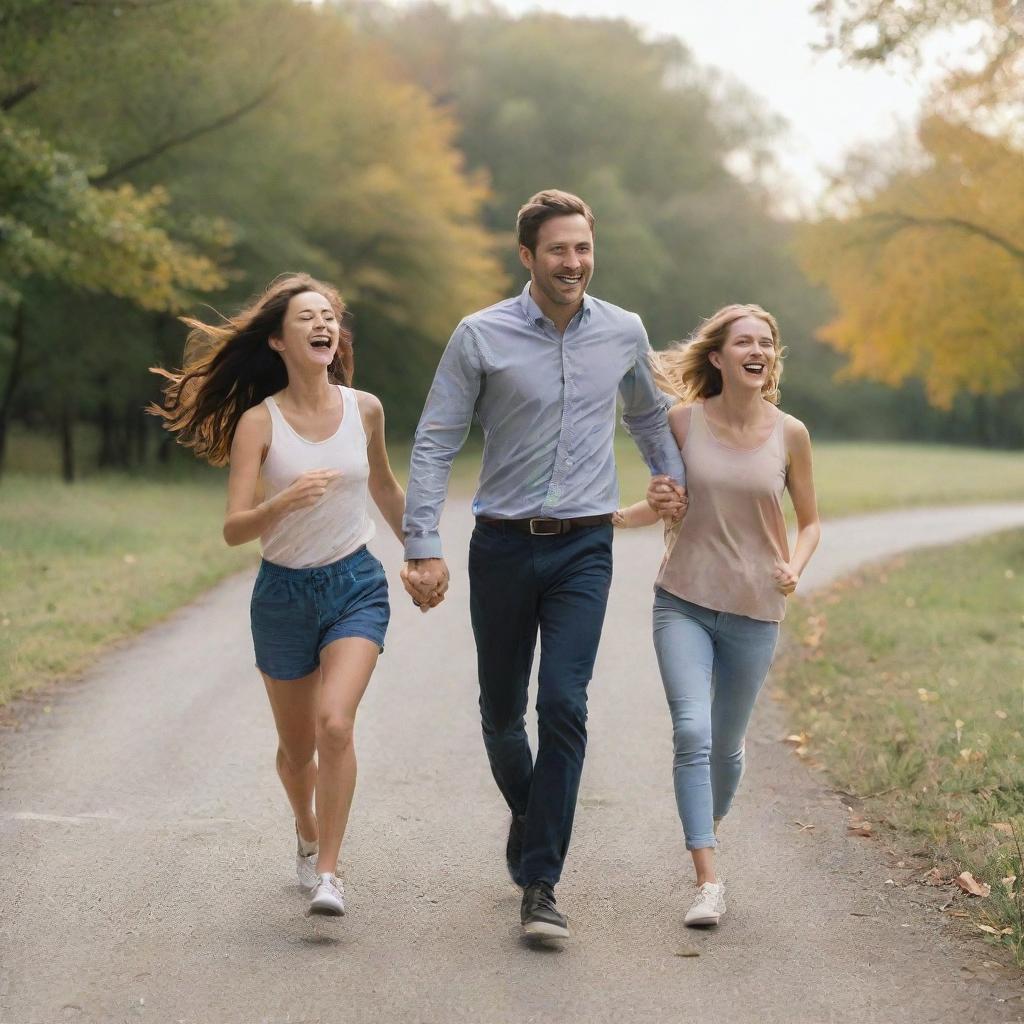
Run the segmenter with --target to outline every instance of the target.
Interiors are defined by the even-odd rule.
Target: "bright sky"
[[[900,126],[912,127],[931,76],[902,69],[844,67],[836,54],[815,52],[811,46],[824,34],[811,11],[813,0],[557,0],[497,0],[498,4],[516,15],[540,8],[570,16],[625,17],[641,25],[652,36],[676,35],[689,46],[699,63],[728,71],[789,122],[789,133],[776,148],[783,173],[793,181],[792,205],[801,206],[818,197],[825,183],[825,171],[840,166],[844,153],[859,143],[886,139]],[[472,6],[472,0],[452,0],[453,8]]]

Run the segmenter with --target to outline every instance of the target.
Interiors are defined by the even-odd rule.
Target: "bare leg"
[[[691,851],[694,866],[697,877],[697,886],[702,885],[706,882],[717,883],[717,877],[715,869],[715,852],[714,847],[695,849]]]
[[[334,641],[321,652],[322,688],[316,723],[316,744],[319,766],[316,778],[316,810],[320,840],[317,873],[335,873],[352,802],[356,779],[356,761],[353,734],[356,711],[368,684],[379,654],[379,647],[369,639],[350,637]]]
[[[317,766],[314,757],[316,746],[316,720],[320,686],[320,669],[298,680],[278,680],[263,676],[278,732],[277,770],[293,812],[299,834],[305,841],[314,842],[318,839],[317,821],[313,809],[313,798],[317,776]]]

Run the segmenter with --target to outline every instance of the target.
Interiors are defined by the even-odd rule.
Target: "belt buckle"
[[[545,517],[536,517],[529,520],[529,526],[530,534],[534,536],[553,536],[560,535],[562,531],[562,521]],[[538,525],[548,525],[552,525],[555,529],[538,529]]]

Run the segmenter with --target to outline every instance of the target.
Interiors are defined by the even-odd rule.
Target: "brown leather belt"
[[[559,536],[576,529],[593,527],[610,524],[612,520],[612,514],[605,514],[562,519],[538,517],[519,519],[503,519],[478,516],[476,522],[490,525],[501,525],[535,536]]]

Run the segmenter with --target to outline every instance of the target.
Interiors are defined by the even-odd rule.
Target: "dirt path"
[[[616,578],[591,699],[590,744],[573,847],[559,895],[578,937],[562,950],[534,952],[518,941],[518,894],[504,876],[502,855],[506,813],[487,770],[479,732],[464,568],[469,509],[455,506],[443,526],[455,580],[447,604],[421,617],[396,593],[399,550],[389,537],[375,543],[392,576],[395,612],[389,643],[356,729],[361,776],[345,858],[350,913],[339,922],[307,921],[292,871],[291,824],[273,770],[273,726],[251,659],[247,622],[248,579],[235,578],[106,659],[85,679],[61,692],[50,709],[24,712],[20,729],[0,733],[0,1023],[63,1021],[256,1022],[566,1022],[728,1020],[733,1023],[1004,1022],[1024,1020],[1019,988],[984,966],[985,946],[957,941],[913,890],[885,885],[894,875],[880,844],[847,837],[843,805],[784,747],[778,709],[764,700],[749,742],[747,777],[723,834],[723,867],[730,883],[730,912],[717,932],[693,934],[680,924],[691,890],[670,784],[670,728],[649,636],[650,587],[661,548],[656,530],[628,532],[616,538]],[[1024,505],[889,513],[831,523],[808,586],[900,550],[1024,524]]]

